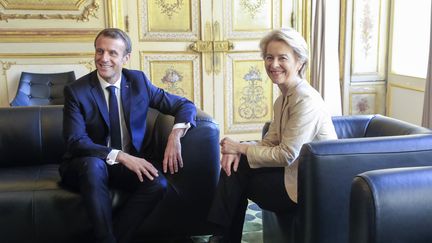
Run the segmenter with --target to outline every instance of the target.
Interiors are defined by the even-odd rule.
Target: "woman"
[[[281,92],[274,105],[274,118],[271,123],[268,132],[261,141],[254,143],[241,143],[227,137],[220,141],[222,155],[221,164],[222,169],[219,183],[209,215],[209,221],[223,227],[223,238],[219,242],[241,242],[242,230],[248,199],[252,200],[264,209],[276,212],[288,211],[297,205],[297,183],[298,155],[303,144],[313,141],[333,139],[337,138],[331,118],[319,93],[309,85],[305,79],[305,73],[308,62],[308,55],[307,44],[301,35],[293,29],[285,29],[271,31],[260,42],[261,53],[265,63],[265,69],[272,82],[277,85]]]

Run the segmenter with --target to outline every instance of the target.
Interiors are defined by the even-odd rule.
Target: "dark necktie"
[[[122,149],[121,142],[121,135],[119,117],[119,113],[117,100],[115,91],[117,87],[113,86],[108,86],[107,88],[109,92],[109,111],[110,125],[110,129],[111,147],[115,149],[121,150]]]

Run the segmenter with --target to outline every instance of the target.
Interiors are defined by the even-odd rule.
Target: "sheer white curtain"
[[[430,128],[432,128],[432,104],[431,106],[432,99],[431,94],[432,96],[432,84],[431,86],[432,78],[432,14],[431,16],[431,25],[429,51],[428,65],[426,81],[424,99],[423,111],[422,122],[422,126]]]
[[[312,86],[320,92],[326,104],[333,115],[342,115],[341,95],[339,71],[339,57],[338,53],[339,33],[339,14],[340,4],[339,0],[311,0],[312,14],[311,43],[311,79],[310,81]]]

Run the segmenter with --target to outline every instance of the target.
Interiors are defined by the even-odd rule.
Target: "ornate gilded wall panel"
[[[382,32],[386,28],[385,26],[386,20],[382,13],[382,1],[370,0],[365,0],[363,1],[354,1],[353,14],[352,50],[352,71],[353,81],[383,80],[384,76],[384,56],[385,48],[384,44],[385,36]]]
[[[377,105],[375,103],[376,99],[376,93],[374,92],[363,92],[365,93],[359,92],[358,93],[352,92],[350,98],[350,115],[354,115],[375,114],[376,112],[375,106]]]
[[[115,23],[120,21],[112,18],[124,18],[118,15],[117,10],[112,8],[119,5],[117,0],[29,0],[14,1],[10,0],[0,0],[0,35],[2,36],[0,42],[38,42],[85,41],[93,40],[94,37],[100,29],[110,26],[117,26]]]
[[[242,39],[261,38],[265,33],[274,28],[281,26],[282,24],[280,12],[281,0],[257,0],[253,1],[247,0],[233,0],[226,6],[225,17],[225,35],[227,39]]]
[[[199,33],[200,13],[198,0],[174,0],[176,1],[160,0],[149,1],[143,0],[139,0],[138,7],[139,31],[140,41],[149,40],[186,40],[190,41],[199,39]]]
[[[75,71],[75,76],[78,78],[86,74],[94,69],[93,53],[39,53],[17,54],[0,54],[0,66],[1,70],[0,75],[0,106],[9,106],[9,102],[15,97],[21,72],[26,71],[26,72],[45,73],[58,72]]]
[[[84,4],[85,0],[64,0],[60,1],[56,0],[36,0],[38,1],[32,0],[0,0],[0,4],[5,8],[3,9],[12,10],[68,10],[79,10],[82,4]]]
[[[153,84],[171,93],[185,97],[194,102],[198,107],[202,107],[201,100],[201,85],[200,81],[201,77],[201,69],[199,61],[199,56],[196,54],[189,54],[181,53],[177,54],[155,53],[149,53],[141,52],[141,57],[142,69],[146,73]]]
[[[386,90],[384,82],[378,82],[374,83],[364,83],[357,85],[353,85],[350,90],[349,95],[349,115],[379,114],[385,114],[385,94]]]
[[[257,132],[261,130],[263,123],[272,120],[272,108],[274,97],[273,97],[276,92],[271,81],[268,77],[265,70],[263,62],[258,53],[235,53],[231,54],[227,54],[227,66],[225,82],[225,90],[230,91],[225,93],[225,133],[236,133]]]

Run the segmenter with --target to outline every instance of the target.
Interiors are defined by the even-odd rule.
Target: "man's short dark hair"
[[[96,48],[96,40],[101,36],[108,37],[114,39],[120,39],[124,42],[126,49],[126,53],[124,54],[128,54],[131,53],[132,49],[132,46],[131,41],[129,37],[125,32],[120,29],[116,28],[107,28],[99,32],[94,41],[94,45]]]

